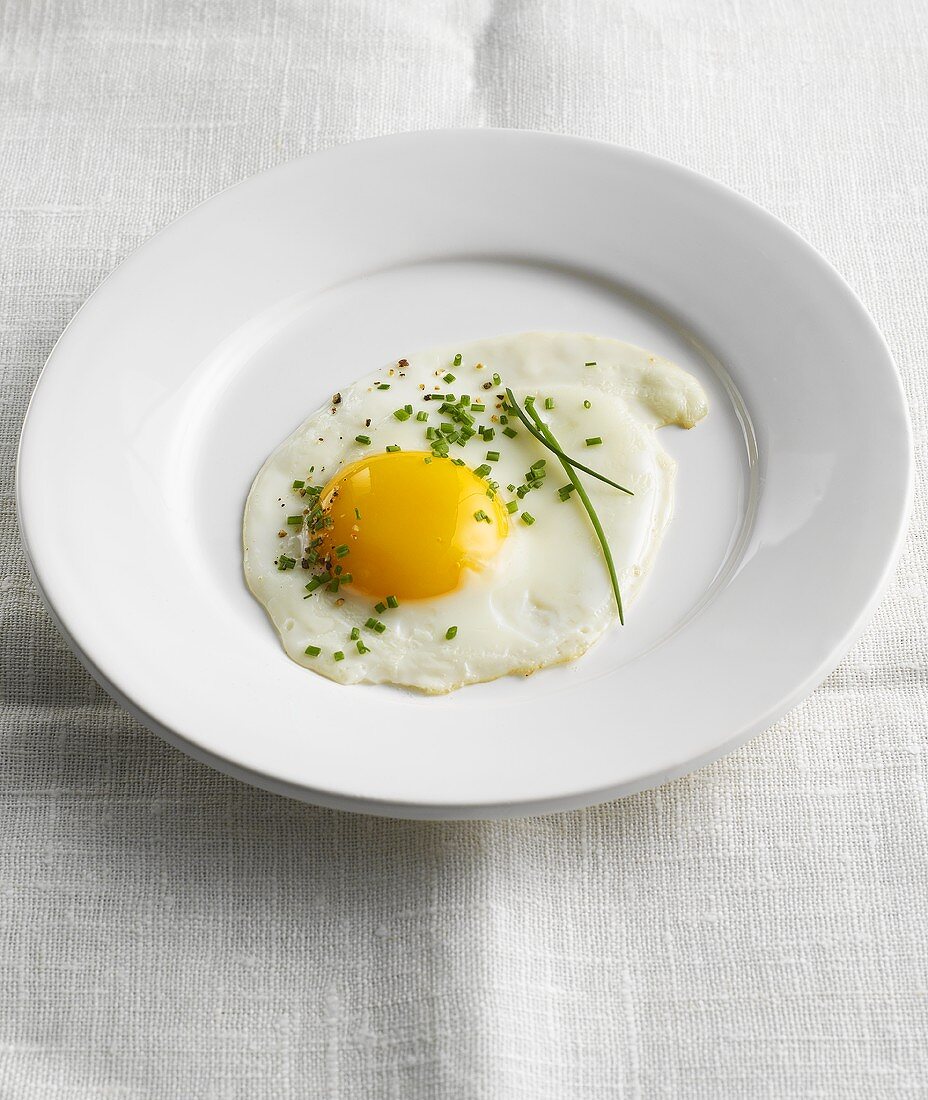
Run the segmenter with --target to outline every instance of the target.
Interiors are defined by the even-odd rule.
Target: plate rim
[[[216,191],[142,241],[99,284],[76,311],[55,342],[38,377],[23,419],[16,456],[15,496],[20,536],[27,564],[47,612],[80,661],[114,699],[146,727],[188,755],[241,780],[287,796],[334,808],[406,818],[469,818],[514,817],[567,810],[631,794],[688,773],[728,754],[783,716],[825,679],[862,635],[887,589],[902,552],[914,502],[915,477],[912,426],[903,380],[888,343],[855,290],[824,254],[781,218],[726,184],[670,159],[604,140],[530,129],[481,127],[477,128],[440,128],[399,132],[336,145],[276,164]],[[598,147],[669,172],[715,192],[771,222],[832,279],[870,331],[892,369],[886,376],[893,379],[905,426],[906,483],[903,502],[880,574],[870,585],[869,594],[853,622],[803,681],[755,720],[710,751],[669,768],[664,767],[630,781],[538,800],[431,803],[379,798],[299,784],[261,772],[214,753],[160,722],[106,675],[79,643],[75,634],[63,620],[42,583],[23,518],[23,444],[34,408],[41,397],[43,382],[48,383],[49,368],[72,329],[103,288],[120,275],[141,249],[174,230],[205,205],[229,192],[294,168],[296,164],[336,157],[343,150],[397,141],[488,134]]]

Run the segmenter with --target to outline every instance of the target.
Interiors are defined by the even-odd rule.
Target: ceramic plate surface
[[[778,220],[726,188],[668,162],[607,144],[530,132],[482,130],[406,134],[342,147],[283,165],[224,192],[167,228],[130,257],[89,300],[58,343],[41,377],[23,430],[17,490],[26,553],[49,609],[79,656],[111,693],[147,725],[189,753],[249,781],[320,804],[406,816],[465,817],[532,813],[586,804],[653,785],[711,760],[771,723],[822,679],[859,635],[899,551],[911,495],[911,435],[900,382],[886,346],[859,301],[822,257]],[[660,442],[679,461],[675,515],[654,570],[626,622],[575,664],[428,698],[381,686],[341,687],[291,663],[242,576],[241,525],[245,496],[266,455],[341,385],[419,348],[532,329],[586,331],[630,341],[669,357],[700,378],[710,397],[710,416],[692,432],[663,428]]]

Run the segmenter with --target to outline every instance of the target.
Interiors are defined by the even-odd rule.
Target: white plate
[[[258,784],[317,803],[405,816],[459,817],[533,813],[585,804],[653,785],[709,761],[767,726],[822,679],[862,630],[899,550],[912,490],[910,430],[900,384],[887,348],[858,300],[826,261],[783,224],[734,192],[668,162],[606,144],[530,132],[479,130],[406,134],[343,147],[283,165],[222,193],[163,231],[128,259],[91,298],[60,340],[40,379],[22,436],[18,488],[23,540],[48,607],[81,658],[113,695],[153,730],[200,759]],[[427,699],[388,688],[337,686],[292,664],[242,578],[240,531],[244,497],[265,455],[339,386],[416,348],[527,329],[585,330],[645,345],[696,373],[710,393],[710,416],[691,433],[665,429],[660,440],[679,460],[676,516],[647,587],[619,629],[574,665]]]

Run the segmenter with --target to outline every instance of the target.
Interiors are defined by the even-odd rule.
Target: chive
[[[465,394],[460,397],[459,401],[459,405],[463,407],[469,407],[471,404],[471,397]]]
[[[334,593],[338,592],[340,584],[340,580],[338,576],[336,576],[326,585],[326,590]]]
[[[417,422],[426,422],[428,419],[428,411],[422,410],[417,413],[416,418]]]
[[[545,410],[551,410],[555,408],[555,402],[553,398],[547,397],[545,400]]]
[[[497,386],[501,386],[501,379],[498,373],[494,373],[492,377],[493,384]]]
[[[585,362],[585,366],[589,367],[593,367],[597,365],[596,361]]]
[[[361,519],[361,515],[359,509],[356,507],[354,510],[356,519],[359,520]]]
[[[363,655],[368,653],[372,651],[365,645],[363,641],[359,639],[356,643],[357,649],[359,654]]]
[[[316,657],[321,653],[321,647],[313,645],[308,645],[304,652],[307,656]]]
[[[295,568],[296,561],[294,558],[281,554],[278,559],[278,571],[284,571]]]
[[[534,426],[525,413],[515,403],[515,399],[511,390],[507,390],[507,395],[517,415],[533,436],[549,450],[556,455],[563,466],[565,461],[572,467],[580,470],[633,497],[633,492],[615,482],[566,454],[555,441],[553,436],[535,412],[531,409],[532,416],[543,425],[540,430]],[[526,407],[530,408],[533,399],[526,399]]]
[[[546,459],[541,459],[531,464],[531,470],[542,470],[546,465]]]
[[[407,413],[411,415],[413,411],[413,409],[412,405],[407,403],[404,407],[404,409]]]
[[[399,445],[394,444],[392,445],[388,445],[385,449],[387,453],[395,453],[400,451],[401,449]]]
[[[365,627],[369,629],[373,629],[376,624],[377,620],[370,616],[365,623]]]
[[[460,353],[459,353],[454,356],[453,361],[453,366],[460,366],[462,361],[462,357]]]
[[[455,376],[449,372],[443,376],[443,380],[447,383],[453,383],[455,380]]]
[[[558,489],[558,495],[562,501],[566,501],[575,488],[574,484],[568,484]]]
[[[383,602],[378,602],[375,606],[375,611],[379,614],[383,614],[386,609],[386,604]]]
[[[426,438],[429,440],[434,440],[438,438],[440,434],[438,429],[432,427],[426,428]]]
[[[480,402],[475,402],[470,405],[471,410],[474,412],[481,412],[485,411],[486,405]]]
[[[474,472],[477,477],[484,477],[491,472],[491,466],[484,464],[479,465],[474,471]]]
[[[465,461],[459,458],[450,459],[453,465],[460,466],[465,466]],[[430,461],[428,458],[426,461]]]
[[[330,579],[328,576],[314,576],[309,583],[304,586],[311,593],[324,584]]]
[[[338,558],[342,558],[348,555],[350,551],[348,545],[343,544],[335,547],[335,553]]]
[[[424,464],[429,464],[433,461],[431,457],[425,457],[424,460]]]
[[[444,436],[449,436],[456,431],[454,423],[448,422],[442,422],[440,425],[440,431]]]
[[[601,445],[603,441],[601,437],[597,436],[598,437],[590,437],[585,439],[586,446],[596,446]]]
[[[500,453],[497,451],[488,451],[485,456],[488,461],[494,462],[499,461],[500,457]]]
[[[508,426],[503,429],[503,434],[509,438],[513,438],[517,436],[518,432]]]
[[[538,435],[542,436],[542,441],[558,455],[560,463],[574,486],[585,509],[599,541],[609,574],[616,601],[620,623],[624,625],[624,615],[618,581],[610,548],[597,514],[587,493],[576,473],[573,463],[560,450],[559,444],[542,419],[531,406],[527,406],[535,423]],[[528,421],[518,406],[514,406],[520,418],[529,426]],[[507,390],[507,396],[514,402],[511,391]]]
[[[369,445],[371,442],[371,438],[365,435],[359,435],[355,437],[355,442],[365,445]]]
[[[588,400],[584,400],[583,405],[584,409],[590,409],[592,406],[590,401]]]
[[[486,427],[483,432],[483,440],[486,442],[490,442],[495,436],[495,430],[491,427]]]
[[[333,654],[333,659],[337,662],[344,660],[345,654],[341,651],[335,651]]]
[[[402,422],[408,420],[411,414],[404,409],[398,409],[394,411],[393,416],[398,420]]]
[[[510,501],[506,503],[506,508],[508,513],[511,514],[515,513],[518,509],[518,505],[516,501]]]
[[[399,601],[395,595],[389,595],[386,599],[387,607],[394,609],[399,606]]]
[[[375,385],[377,389],[384,390],[388,390],[391,388],[390,384],[381,382],[377,382]]]
[[[523,512],[520,517],[523,523],[529,526],[533,525],[536,522],[534,517],[528,512]]]
[[[479,522],[489,518],[484,510],[481,509],[474,512],[474,519]]]
[[[353,627],[350,633],[350,641],[356,641],[360,636],[360,631],[358,627]]]
[[[376,633],[381,634],[385,632],[386,628],[385,624],[379,621],[377,621],[374,626],[373,629]]]
[[[353,579],[353,575],[350,573],[343,573],[340,578],[340,581],[343,585],[352,583]]]
[[[445,636],[446,640],[450,640],[454,639],[457,633],[457,626],[450,626],[446,631]]]
[[[305,487],[305,482],[301,480],[294,480],[292,484],[292,489],[297,490],[301,489]]]
[[[302,525],[303,519],[303,515],[293,515],[286,518],[287,525],[293,526],[298,525]]]
[[[504,414],[499,415],[499,422],[502,426],[508,424],[508,417]]]

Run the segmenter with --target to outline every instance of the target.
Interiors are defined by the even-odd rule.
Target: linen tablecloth
[[[868,632],[825,684],[774,728],[725,760],[663,788],[582,812],[498,823],[401,823],[315,809],[241,785],[187,759],[136,725],[78,666],[40,606],[17,540],[13,491],[16,439],[29,395],[57,335],[93,288],[136,244],[217,189],[290,157],[368,135],[435,126],[517,126],[596,136],[672,158],[720,180],[774,211],[825,253],[862,297],[891,344],[911,401],[921,471],[927,434],[928,13],[921,0],[316,0],[57,0],[5,0],[0,6],[0,367],[2,690],[0,766],[0,1096],[16,1098],[283,1097],[367,1098],[858,1097],[928,1096],[928,761],[925,627],[928,517],[920,496],[902,564]],[[62,492],[80,491],[80,471],[63,470]]]

